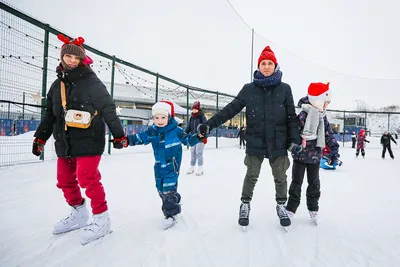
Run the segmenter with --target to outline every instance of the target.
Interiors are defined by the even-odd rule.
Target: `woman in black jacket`
[[[109,233],[111,222],[107,211],[108,209],[103,186],[100,181],[101,175],[98,168],[105,145],[105,121],[114,137],[114,147],[121,148],[126,144],[124,133],[120,120],[117,116],[115,106],[112,99],[105,86],[98,78],[88,65],[92,61],[86,55],[82,45],[84,41],[80,36],[71,43],[67,37],[59,35],[59,39],[64,42],[61,51],[61,62],[57,69],[57,78],[53,83],[47,95],[46,108],[46,113],[36,131],[32,153],[38,156],[43,152],[43,147],[52,134],[55,140],[55,149],[58,157],[57,164],[57,187],[62,190],[66,201],[71,207],[71,214],[57,223],[54,227],[53,234],[58,234],[86,227],[82,237],[82,245]],[[91,201],[93,217],[93,222],[88,225],[89,215],[84,199],[81,194],[80,187],[85,189],[86,195]]]
[[[195,171],[195,166],[197,162],[198,167],[196,171],[196,175],[203,175],[204,170],[203,167],[203,153],[204,147],[207,142],[206,137],[201,142],[191,147],[191,157],[190,166],[186,174],[193,174]],[[190,119],[188,124],[184,132],[193,134],[197,133],[197,129],[198,125],[205,123],[207,120],[201,108],[199,100],[192,105],[192,110]]]
[[[254,188],[258,179],[263,159],[268,158],[274,176],[277,206],[276,210],[282,226],[289,226],[291,222],[284,206],[287,200],[287,177],[286,172],[290,165],[287,150],[297,153],[301,150],[301,142],[300,133],[296,116],[292,92],[289,85],[281,81],[282,73],[272,50],[267,46],[262,52],[258,60],[258,69],[254,74],[253,83],[245,84],[234,100],[211,118],[206,123],[199,126],[199,132],[204,135],[221,124],[232,118],[246,107],[246,156],[244,162],[247,167],[247,172],[243,184],[239,217],[239,224],[246,227],[249,223],[250,202],[252,199]]]

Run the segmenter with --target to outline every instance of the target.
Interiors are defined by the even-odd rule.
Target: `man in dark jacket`
[[[246,155],[244,163],[247,167],[247,172],[243,183],[239,220],[240,225],[247,226],[249,222],[250,202],[253,196],[253,191],[259,176],[261,166],[264,158],[268,158],[274,176],[278,217],[282,226],[289,226],[291,222],[284,206],[287,200],[287,177],[286,172],[290,165],[287,150],[297,153],[301,150],[301,141],[300,132],[297,121],[291,87],[281,81],[282,73],[272,50],[267,46],[262,52],[258,60],[258,69],[254,74],[253,82],[245,85],[232,102],[211,118],[204,124],[199,126],[199,133],[205,134],[232,118],[246,107]]]
[[[397,146],[397,143],[390,133],[389,133],[386,131],[385,131],[381,138],[381,144],[383,148],[382,153],[382,159],[384,159],[385,158],[386,150],[388,150],[389,154],[392,159],[394,159],[394,156],[391,147],[391,141],[393,141]]]
[[[242,148],[242,144],[244,149],[246,145],[245,142],[245,133],[246,129],[243,125],[242,128],[241,126],[238,132],[237,138],[241,139],[240,140],[240,149]]]

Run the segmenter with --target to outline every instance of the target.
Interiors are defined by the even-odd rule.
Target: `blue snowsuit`
[[[165,216],[168,217],[176,215],[181,212],[180,202],[181,196],[177,191],[178,179],[182,157],[182,143],[186,146],[193,146],[200,142],[199,138],[196,135],[186,134],[182,128],[178,127],[176,120],[172,117],[170,117],[168,123],[165,127],[159,127],[154,125],[143,132],[127,136],[128,141],[130,146],[152,144],[155,160],[154,170],[155,176],[156,187],[163,202],[162,209]]]

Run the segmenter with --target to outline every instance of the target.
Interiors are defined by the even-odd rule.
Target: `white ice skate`
[[[62,219],[58,222],[56,223],[54,227],[53,232],[54,235],[64,233],[78,229],[84,227],[88,225],[89,215],[88,209],[86,207],[86,200],[82,205],[75,207],[71,207],[71,211],[70,215]]]
[[[103,212],[104,213],[93,215],[92,223],[85,227],[81,238],[81,244],[83,245],[87,244],[104,236],[110,233],[111,232],[110,227],[111,229],[111,221],[109,215],[107,211]]]
[[[290,220],[292,220],[294,217],[295,215],[296,214],[288,210],[286,210]]]
[[[198,166],[197,170],[196,171],[196,175],[199,176],[203,175],[204,174],[203,167],[202,166]]]
[[[318,225],[319,221],[318,212],[316,211],[309,211],[309,213],[310,217],[315,224]]]
[[[168,229],[172,227],[176,224],[176,218],[173,216],[168,216],[170,217],[165,217],[162,222],[162,226],[164,230]]]
[[[186,173],[189,174],[193,174],[195,170],[195,166],[190,166]]]

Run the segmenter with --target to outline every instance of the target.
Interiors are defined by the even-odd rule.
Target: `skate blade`
[[[240,228],[243,233],[247,233],[248,226],[241,226],[239,225]]]
[[[58,232],[53,230],[52,234],[55,235],[59,235],[67,233],[83,228],[87,226],[88,224],[80,226],[72,228],[71,228],[65,231],[60,231]]]
[[[290,232],[289,231],[289,226],[282,226],[283,231],[286,233]]]
[[[169,225],[165,225],[163,226],[163,230],[167,230],[173,227],[176,223],[175,221],[174,223],[173,223]]]
[[[196,173],[196,176],[202,176],[204,174],[202,173]]]
[[[81,241],[81,245],[84,246],[94,241],[102,239],[104,237],[109,234],[113,233],[113,230],[110,230],[109,232],[104,235],[96,237],[97,238],[92,238],[87,240]]]

